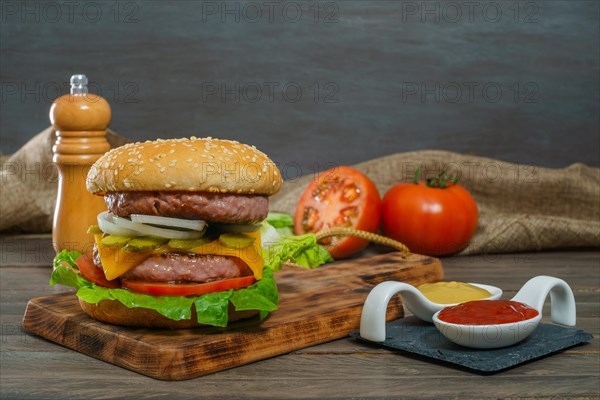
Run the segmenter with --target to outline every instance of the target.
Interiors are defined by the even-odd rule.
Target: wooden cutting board
[[[31,332],[85,354],[157,379],[170,380],[184,380],[223,370],[344,337],[359,328],[362,305],[372,287],[381,282],[389,280],[403,281],[414,285],[442,280],[444,273],[439,259],[417,255],[403,261],[398,251],[378,256],[334,263],[314,270],[288,269],[276,275],[280,296],[279,308],[260,324],[257,319],[236,323],[227,330],[212,328],[202,328],[179,330],[154,330],[119,327],[95,321],[81,311],[76,296],[71,292],[31,299],[28,303],[23,322],[25,328]],[[387,319],[392,320],[404,316],[400,298],[396,296],[389,303]]]

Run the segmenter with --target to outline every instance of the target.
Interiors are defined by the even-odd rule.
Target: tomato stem
[[[419,182],[421,167],[421,165],[419,164],[416,169],[413,178],[413,182],[414,184],[418,184]]]
[[[439,174],[431,178],[426,178],[424,181],[427,187],[444,189],[448,187],[458,183],[459,179],[459,176],[450,177],[446,175],[446,168],[443,168]],[[420,176],[421,169],[421,165],[419,165],[416,170],[413,179],[413,183],[418,184]]]

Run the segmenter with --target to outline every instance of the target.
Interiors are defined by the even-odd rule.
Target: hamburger
[[[95,162],[87,177],[87,191],[104,197],[108,210],[98,215],[98,225],[90,227],[89,232],[95,236],[92,250],[76,259],[66,251],[58,255],[51,283],[65,283],[78,288],[79,302],[83,311],[95,319],[112,324],[141,327],[184,328],[206,325],[225,326],[230,322],[259,315],[263,318],[277,307],[278,296],[272,271],[265,265],[262,255],[260,234],[261,222],[267,217],[269,197],[279,191],[282,182],[281,173],[270,158],[255,148],[235,141],[194,137],[190,138],[150,141],[128,144],[110,151]]]

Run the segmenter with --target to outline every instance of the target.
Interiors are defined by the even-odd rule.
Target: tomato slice
[[[121,286],[119,279],[111,280],[107,280],[105,276],[103,271],[95,265],[90,257],[85,255],[83,255],[75,260],[81,274],[84,278],[93,283],[99,286],[110,288],[120,288]]]
[[[309,184],[301,197],[296,209],[294,219],[294,232],[299,235],[311,232],[315,233],[333,227],[349,227],[376,233],[379,226],[381,214],[381,199],[375,184],[365,175],[353,168],[345,166],[340,166],[326,171],[321,174]],[[333,258],[338,259],[346,258],[368,246],[368,241],[352,237],[332,237],[322,241]]]
[[[122,285],[131,291],[146,294],[158,296],[181,296],[196,295],[224,291],[231,289],[238,289],[246,287],[254,283],[256,280],[253,275],[204,283],[189,283],[183,284],[160,282],[137,281],[135,280],[121,279]]]

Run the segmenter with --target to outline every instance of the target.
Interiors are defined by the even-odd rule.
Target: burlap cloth
[[[479,206],[480,217],[478,230],[463,254],[489,254],[563,248],[588,247],[600,247],[600,169],[577,163],[563,169],[552,169],[526,165],[519,165],[486,158],[441,151],[417,151],[396,154],[364,162],[355,166],[374,181],[382,195],[392,186],[401,181],[410,181],[417,166],[421,165],[422,177],[430,177],[445,168],[450,174],[460,174],[460,181],[473,195]],[[54,142],[54,132],[50,127],[36,136],[15,154],[2,157],[0,205],[0,232],[50,232],[57,188],[57,170],[52,161],[51,148]],[[280,193],[271,199],[271,210],[292,213],[301,194],[313,176],[305,176],[285,182]],[[113,147],[123,144],[126,140],[109,131],[108,139]]]
[[[52,161],[52,147],[56,139],[54,130],[49,127],[37,135],[11,156],[2,156],[0,174],[1,189],[0,194],[0,232],[39,233],[52,231],[52,219],[56,202],[58,179],[58,171],[56,166]],[[126,140],[109,130],[106,136],[112,148],[125,144]]]
[[[443,151],[416,151],[396,154],[361,163],[354,166],[373,180],[382,195],[392,186],[401,181],[411,181],[416,168],[421,165],[422,177],[434,176],[444,168],[451,174],[459,174],[461,183],[472,193],[479,207],[480,215],[478,230],[468,246],[461,254],[488,254],[575,247],[600,247],[600,169],[577,163],[563,169],[553,169],[514,164],[486,158]],[[293,213],[301,193],[314,176],[305,176],[293,182],[285,182],[280,193],[271,202],[271,210]]]

